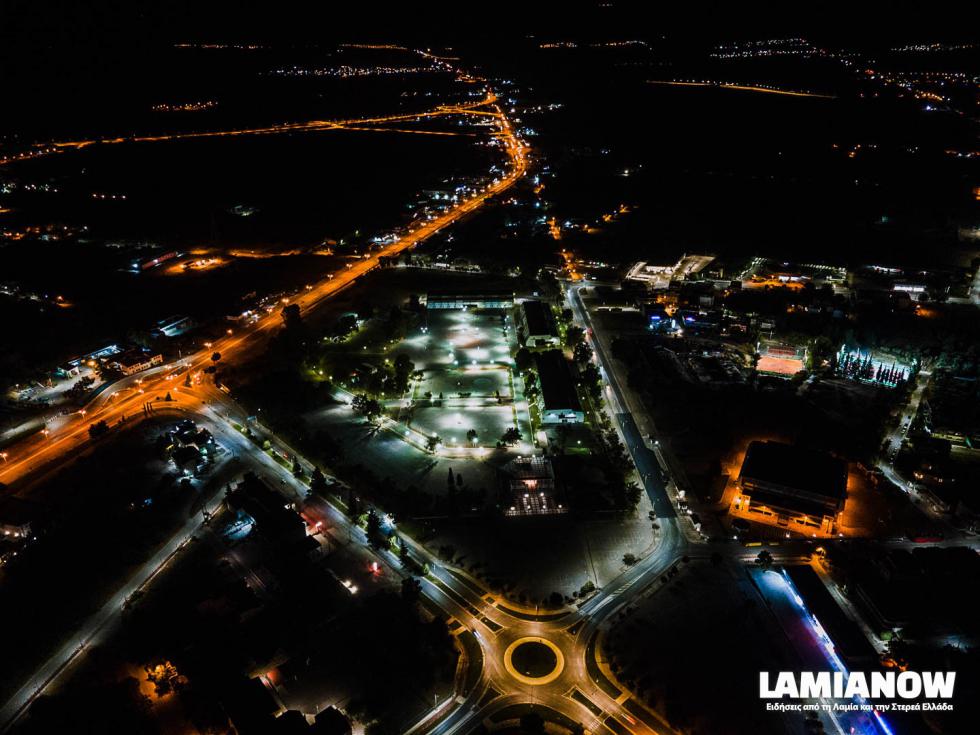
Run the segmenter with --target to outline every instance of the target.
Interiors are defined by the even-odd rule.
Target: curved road
[[[654,454],[647,449],[601,346],[594,340],[596,354],[609,386],[607,398],[625,442],[659,517],[661,538],[655,551],[616,578],[577,609],[561,616],[534,616],[507,609],[464,573],[444,566],[424,548],[403,536],[416,557],[429,563],[431,574],[423,582],[423,593],[447,615],[456,618],[475,638],[482,653],[482,668],[474,686],[438,707],[408,731],[447,735],[467,732],[482,720],[511,705],[533,702],[585,725],[592,732],[672,733],[669,726],[602,677],[595,662],[595,639],[601,625],[646,590],[684,554],[687,544],[661,479]],[[200,379],[213,351],[222,353],[222,360],[243,358],[281,325],[276,313],[264,316],[253,326],[233,332],[178,364],[167,365],[118,381],[81,412],[52,423],[47,432],[8,449],[8,459],[0,467],[0,483],[25,482],[89,446],[88,426],[100,420],[113,425],[139,419],[174,403],[190,415],[215,427],[215,432],[267,472],[280,475],[282,487],[302,498],[303,489],[291,474],[262,452],[255,452],[236,431],[220,426],[223,418],[242,414],[232,398]],[[496,103],[496,97],[490,92],[484,100],[467,106],[443,106],[410,118],[454,114],[483,114],[493,118],[508,158],[509,170],[470,198],[440,213],[389,245],[334,276],[313,285],[293,300],[303,309],[314,308],[378,266],[379,258],[398,254],[480,208],[490,198],[508,189],[526,172],[528,150]],[[118,619],[123,601],[157,574],[201,526],[192,518],[51,658],[0,711],[0,722],[6,728],[69,666],[72,660]],[[536,686],[514,678],[504,666],[503,655],[509,643],[524,637],[543,637],[556,646],[564,657],[564,669],[548,683]],[[310,500],[303,512],[347,530],[363,544],[367,539],[338,509],[319,499]],[[379,119],[325,123],[295,129],[330,129],[344,125],[390,122],[405,115]],[[378,559],[397,573],[404,574],[397,559],[388,551],[377,551]],[[61,143],[52,150],[124,142],[114,140]],[[589,327],[589,318],[575,292],[571,301],[579,321]],[[263,134],[280,130],[260,129],[212,134]],[[192,375],[192,386],[185,387],[186,371]],[[168,391],[175,403],[161,400]]]

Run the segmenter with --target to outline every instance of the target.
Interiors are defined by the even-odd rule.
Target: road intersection
[[[672,731],[668,725],[605,675],[597,660],[597,641],[602,625],[647,591],[683,557],[689,546],[657,468],[657,458],[644,442],[605,355],[596,350],[611,390],[607,395],[617,425],[658,514],[660,533],[656,549],[573,609],[542,615],[504,605],[463,571],[444,564],[413,539],[400,535],[415,558],[430,568],[421,585],[428,604],[462,625],[460,636],[472,636],[470,649],[480,654],[464,656],[465,675],[457,678],[462,688],[407,731],[440,735],[466,734],[483,721],[518,705],[533,705],[549,716],[584,725],[590,732],[644,735]],[[277,488],[302,503],[304,516],[330,527],[367,547],[367,536],[336,505],[316,496],[303,501],[307,487],[267,453],[259,451],[229,423],[245,421],[244,413],[229,394],[213,384],[204,372],[216,351],[224,362],[242,361],[281,326],[280,316],[272,311],[247,328],[240,327],[183,360],[119,380],[92,400],[82,412],[52,422],[46,431],[10,448],[0,469],[0,482],[10,486],[31,484],[64,461],[92,447],[89,425],[104,421],[111,427],[172,410],[208,426],[242,457],[246,465],[278,479]],[[303,310],[313,309],[377,267],[381,259],[399,254],[481,208],[491,198],[513,186],[527,172],[529,151],[489,90],[482,100],[464,105],[447,105],[410,116],[483,115],[492,120],[509,164],[504,172],[470,197],[435,214],[389,244],[301,292],[291,301]],[[126,600],[159,573],[202,528],[196,518],[189,520],[103,607],[0,708],[0,727],[7,728],[21,716],[36,697],[58,681],[74,660],[117,622]],[[513,654],[527,641],[539,642],[553,653],[556,665],[539,677],[520,674],[513,665]],[[398,576],[409,573],[391,551],[372,550],[379,562]],[[128,141],[77,141],[51,147],[52,152]],[[343,122],[343,126],[381,125],[406,116]],[[273,451],[297,455],[272,434]],[[341,123],[319,123],[302,129],[336,129]],[[271,134],[280,130],[255,129],[226,134]],[[572,301],[580,320],[588,325],[588,314]],[[296,457],[309,470],[312,463]]]

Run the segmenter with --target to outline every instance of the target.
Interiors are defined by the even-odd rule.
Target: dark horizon
[[[0,10],[0,38],[6,48],[20,51],[63,43],[70,47],[102,43],[125,45],[187,41],[325,44],[339,41],[397,39],[408,42],[440,44],[517,39],[533,36],[546,38],[605,35],[654,41],[661,38],[699,40],[709,42],[801,35],[819,44],[846,44],[869,50],[912,41],[971,41],[971,29],[964,21],[962,4],[887,2],[860,5],[841,2],[826,3],[803,14],[783,3],[739,4],[712,2],[665,8],[638,2],[597,2],[472,5],[461,6],[441,0],[407,8],[404,3],[370,3],[337,9],[294,0],[272,3],[220,0],[203,4],[190,0],[162,3],[103,0],[86,4],[8,0]]]

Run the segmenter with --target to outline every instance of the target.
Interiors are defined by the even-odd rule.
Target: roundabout
[[[523,637],[512,642],[504,652],[504,667],[509,674],[520,682],[534,686],[544,685],[553,682],[564,670],[564,657],[560,649],[549,640],[538,637]]]

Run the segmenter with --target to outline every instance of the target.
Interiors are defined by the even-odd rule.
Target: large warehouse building
[[[557,347],[559,343],[559,337],[556,325],[550,307],[541,301],[533,300],[527,300],[520,304],[518,311],[518,325],[521,337],[525,345],[529,347]]]
[[[514,306],[514,295],[512,291],[474,290],[448,292],[436,291],[429,292],[425,298],[425,305],[427,309],[433,309],[454,310],[471,308],[492,309],[508,309]]]
[[[830,455],[774,441],[754,441],[749,444],[738,478],[736,494],[732,504],[732,514],[751,520],[774,524],[799,533],[828,535],[834,532],[847,497],[847,463]]]
[[[575,385],[568,362],[560,350],[550,350],[543,352],[535,353],[536,366],[540,383],[540,393],[537,400],[542,424],[579,423],[584,420],[584,414],[576,392]]]

